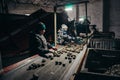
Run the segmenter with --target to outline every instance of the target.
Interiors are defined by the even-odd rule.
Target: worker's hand
[[[51,48],[56,51],[57,51],[57,48],[55,47]]]
[[[49,49],[50,54],[51,53],[52,53],[56,52],[52,49]]]

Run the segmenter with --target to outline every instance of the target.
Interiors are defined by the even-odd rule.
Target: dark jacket
[[[29,43],[30,49],[33,53],[34,52],[42,54],[42,53],[45,54],[49,52],[49,50],[48,49],[53,47],[48,43],[43,35],[36,34],[34,33],[30,33],[30,45]]]

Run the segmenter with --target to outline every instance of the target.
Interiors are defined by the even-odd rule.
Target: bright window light
[[[80,22],[84,21],[84,18],[79,18],[79,20]]]
[[[65,6],[65,11],[72,11],[73,7],[73,5],[71,4],[69,4]]]

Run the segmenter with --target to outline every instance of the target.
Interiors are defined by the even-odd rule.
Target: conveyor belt
[[[39,56],[38,56],[35,58],[27,61],[23,64],[13,70],[12,70],[9,72],[5,74],[3,74],[0,80],[34,80],[33,77],[34,79],[33,75],[37,75],[38,79],[36,80],[69,80],[70,78],[76,71],[83,58],[84,54],[86,50],[86,44],[83,49],[82,51],[81,48],[82,50],[81,46],[76,45],[74,46],[70,46],[75,48],[73,49],[71,48],[70,50],[70,47],[66,47],[60,50],[61,52],[64,51],[64,53],[59,55],[62,55],[59,57],[54,57],[54,59],[53,60],[49,59],[46,59],[46,62],[43,63],[46,65],[37,68],[35,69],[28,70],[29,66],[34,63],[39,64],[43,64],[42,61],[42,60],[46,58],[43,58]],[[69,59],[65,59],[66,57],[68,58],[68,56],[66,56],[70,53],[73,53],[70,55],[75,55],[76,57],[75,59],[71,59],[71,62]],[[74,51],[78,51],[79,48],[79,53]],[[64,50],[66,49],[67,51]]]

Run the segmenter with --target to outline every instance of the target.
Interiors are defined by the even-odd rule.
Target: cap
[[[45,24],[43,22],[39,22],[36,27],[37,27],[37,30],[45,30],[46,28]]]

